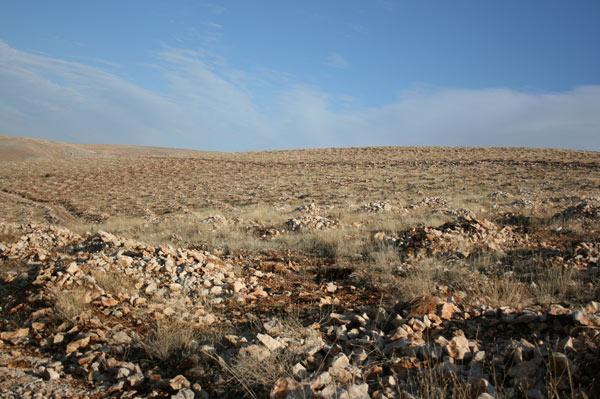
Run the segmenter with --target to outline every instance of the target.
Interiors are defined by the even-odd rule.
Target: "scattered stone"
[[[258,333],[256,337],[269,351],[274,352],[280,349],[284,349],[286,345],[278,340],[270,336],[270,335]]]
[[[112,339],[114,343],[118,345],[122,345],[131,343],[132,340],[130,336],[124,331],[120,331],[114,334],[113,333]]]
[[[326,286],[326,292],[330,293],[332,294],[336,292],[338,287],[337,286],[335,283],[331,282],[328,282]]]
[[[209,379],[204,362],[230,366],[236,359],[251,356],[251,362],[272,362],[290,355],[291,378],[279,379],[271,389],[271,398],[319,398],[415,397],[407,381],[430,368],[467,384],[471,398],[490,398],[498,392],[541,397],[548,373],[556,376],[556,385],[562,396],[570,396],[570,383],[564,376],[570,375],[577,387],[592,387],[593,369],[585,367],[596,353],[599,343],[600,305],[597,301],[576,307],[566,304],[495,307],[450,285],[435,284],[432,294],[421,300],[389,306],[364,302],[362,287],[353,287],[350,279],[332,278],[323,283],[298,283],[290,277],[289,256],[267,251],[250,259],[168,246],[151,246],[103,233],[78,236],[62,228],[23,226],[24,237],[16,243],[3,244],[0,256],[36,265],[26,292],[26,301],[1,308],[7,315],[18,315],[19,324],[6,323],[0,335],[0,373],[16,381],[22,370],[35,370],[29,377],[39,380],[23,393],[42,387],[54,387],[72,380],[91,397],[111,395],[125,397],[144,395],[184,398],[207,397],[201,386],[189,382]],[[401,276],[420,264],[414,261],[433,254],[459,263],[464,256],[478,256],[478,251],[526,249],[528,238],[516,227],[500,225],[465,212],[452,221],[437,227],[421,227],[400,232],[396,235],[374,234],[403,256],[393,271]],[[212,347],[188,339],[193,355],[184,357],[178,366],[182,374],[169,380],[157,360],[148,358],[138,364],[128,362],[130,350],[156,325],[175,325],[203,329],[216,322],[228,328],[241,321],[264,327],[264,333],[233,331]],[[597,271],[599,242],[580,241],[547,262],[591,273]],[[308,328],[288,325],[268,312],[269,307],[289,304],[289,297],[314,311],[321,304],[328,315]],[[86,309],[75,320],[59,321],[55,308],[49,306],[59,293],[76,292],[84,288]],[[97,274],[111,271],[127,282],[127,292],[105,289]],[[499,365],[503,373],[502,388],[490,385],[489,364]],[[490,266],[490,271],[509,271],[500,261]],[[86,396],[71,388],[62,397]],[[1,283],[9,284],[16,275],[8,273]],[[323,217],[307,211],[313,220]],[[539,246],[555,249],[550,242]],[[52,397],[48,390],[39,394]],[[11,397],[29,397],[22,393]]]
[[[463,332],[459,330],[453,338],[451,339],[446,347],[446,350],[449,356],[455,359],[460,360],[464,359],[466,354],[470,353],[469,342],[465,337]]]
[[[439,315],[442,319],[447,320],[451,320],[454,313],[458,311],[459,311],[458,307],[452,303],[448,302],[445,302],[441,305]]]
[[[224,225],[228,223],[227,219],[224,216],[220,215],[212,215],[200,221],[200,223],[205,224],[220,225]]]
[[[21,338],[27,337],[29,334],[29,328],[21,328],[14,331],[10,331],[2,332],[0,334],[0,339],[5,341],[9,341]]]
[[[194,399],[195,395],[194,391],[188,388],[183,388],[177,392],[177,394],[171,396],[172,399]]]
[[[178,375],[174,377],[169,381],[169,385],[173,390],[178,391],[184,388],[190,388],[191,385],[187,378],[182,375]]]
[[[324,229],[337,227],[339,225],[339,221],[316,215],[304,215],[297,218],[294,218],[287,221],[286,224],[287,229],[294,232],[310,230],[320,230]]]
[[[90,337],[88,336],[77,340],[73,341],[68,344],[66,348],[66,353],[69,354],[79,350],[79,349],[84,348],[88,346],[90,341]]]
[[[359,209],[360,211],[370,213],[377,213],[387,211],[385,212],[391,211],[395,208],[387,202],[383,201],[376,201],[374,202],[370,202],[362,205]]]
[[[57,380],[60,378],[60,374],[58,372],[51,368],[47,368],[44,372],[44,379],[49,380]]]

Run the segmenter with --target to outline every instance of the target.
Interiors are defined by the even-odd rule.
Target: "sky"
[[[594,0],[413,0],[313,0],[215,1],[155,0],[51,1],[0,1],[0,134],[31,136],[68,142],[134,144],[231,151],[312,147],[388,145],[511,146],[553,147],[600,150],[600,1]]]

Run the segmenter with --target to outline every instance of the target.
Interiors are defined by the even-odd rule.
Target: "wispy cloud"
[[[348,61],[341,55],[339,53],[333,52],[328,55],[324,60],[324,64],[330,67],[337,68],[348,68],[350,65]]]
[[[378,0],[377,2],[379,5],[381,7],[387,11],[391,11],[395,10],[398,5],[398,3],[394,0]]]
[[[225,13],[227,10],[227,8],[219,4],[212,3],[208,2],[202,2],[204,3],[200,3],[200,4],[214,14],[218,15],[221,14]]]
[[[362,34],[367,33],[367,30],[365,26],[361,24],[358,23],[354,23],[349,25],[350,27],[354,32]]]
[[[490,145],[562,147],[600,150],[600,86],[584,86],[558,93],[534,93],[498,88],[476,90],[445,88],[431,88],[402,92],[395,102],[375,107],[362,107],[348,101],[340,108],[340,96],[289,78],[275,80],[276,89],[265,95],[265,89],[274,72],[264,75],[260,72],[239,70],[228,65],[227,60],[206,52],[169,48],[158,54],[155,66],[164,80],[165,89],[158,91],[149,90],[98,67],[19,50],[0,42],[0,132],[83,142],[131,143],[226,150],[318,146],[377,145]]]
[[[222,29],[222,25],[218,23],[211,21],[210,21],[206,23],[208,26],[214,29]]]

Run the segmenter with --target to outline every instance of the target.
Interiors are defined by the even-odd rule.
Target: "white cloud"
[[[348,61],[341,55],[338,53],[333,52],[335,53],[331,53],[325,58],[324,63],[324,64],[330,67],[344,69],[349,67],[350,65]]]
[[[367,30],[365,26],[361,24],[357,23],[352,23],[354,24],[350,24],[350,28],[355,32],[361,34],[367,33]]]
[[[221,5],[213,3],[206,2],[204,3],[200,3],[200,5],[204,7],[214,14],[222,14],[226,12],[227,8]]]
[[[600,109],[600,86],[587,86],[560,93],[535,94],[505,89],[466,90],[462,89],[443,89],[406,93],[395,103],[383,107],[360,111],[356,115],[359,120],[369,122],[368,130],[383,144],[392,141],[401,141],[405,144],[461,145],[470,146],[515,146],[562,147],[588,149],[600,149],[600,115],[594,110]],[[354,138],[356,144],[364,144],[365,140],[359,136]]]
[[[202,61],[200,53],[172,50],[164,52],[161,56],[161,69],[168,84],[167,92],[150,91],[117,76],[83,64],[64,61],[45,56],[19,51],[0,41],[0,131],[9,134],[29,135],[86,142],[106,142],[182,146],[215,149],[219,148],[240,149],[257,144],[257,138],[267,131],[248,94],[228,79],[212,71],[210,63],[217,63],[219,59]]]
[[[377,107],[360,107],[347,102],[340,108],[341,97],[287,78],[274,80],[277,87],[285,86],[276,93],[269,83],[272,73],[263,75],[230,67],[224,59],[202,52],[169,48],[159,55],[157,67],[165,82],[165,90],[151,91],[116,75],[88,65],[18,50],[0,41],[0,133],[32,136],[83,142],[127,143],[225,150],[319,146],[380,145],[437,145],[562,147],[600,150],[600,86],[584,86],[557,93],[532,93],[507,89],[484,89],[478,90],[434,88],[402,92],[396,101]]]

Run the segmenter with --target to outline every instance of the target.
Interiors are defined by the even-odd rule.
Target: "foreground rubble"
[[[367,289],[356,287],[351,280],[317,282],[302,279],[290,260],[263,262],[263,269],[243,257],[218,257],[206,251],[144,244],[102,232],[80,236],[61,228],[45,225],[0,225],[0,231],[12,231],[16,239],[0,244],[1,263],[0,389],[5,397],[172,397],[180,398],[235,397],[309,398],[516,397],[543,398],[551,396],[600,397],[600,302],[501,307],[464,299],[464,294],[439,287],[429,294],[411,301],[381,302]],[[443,226],[408,229],[389,242],[409,260],[427,256],[464,257],[481,248],[501,252],[527,244],[525,237],[509,228],[467,214]],[[598,266],[598,242],[579,243],[566,263],[589,271]]]

